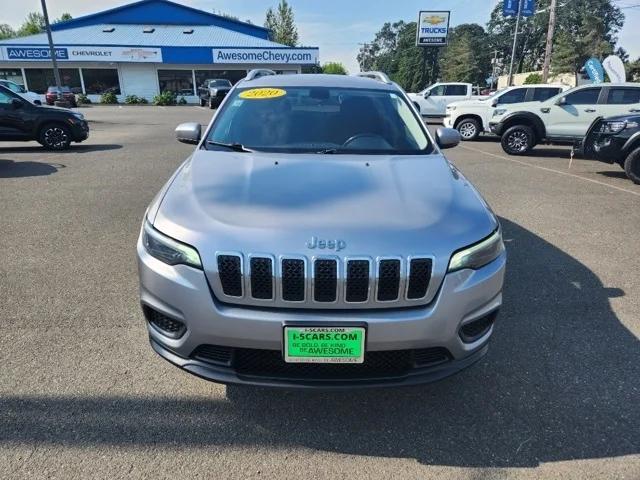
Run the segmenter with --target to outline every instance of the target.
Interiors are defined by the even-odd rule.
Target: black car
[[[25,141],[36,140],[46,148],[52,150],[60,150],[67,149],[71,142],[81,142],[88,138],[89,132],[88,124],[81,113],[62,108],[36,105],[29,102],[5,87],[0,86],[0,141]]]
[[[226,79],[207,79],[198,90],[200,99],[200,106],[204,106],[208,105],[211,109],[218,107],[232,87],[232,85],[230,81]]]
[[[624,169],[627,176],[636,184],[640,184],[640,114],[633,114],[596,119],[589,129],[581,147],[585,156],[610,164],[617,163]]]

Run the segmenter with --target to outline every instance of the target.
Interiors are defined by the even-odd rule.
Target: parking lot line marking
[[[561,171],[533,164],[527,162],[504,156],[484,151],[483,150],[460,145],[461,148],[468,150],[488,155],[497,158],[529,167],[562,175],[576,178],[593,183],[631,194],[636,196],[640,196],[640,192],[634,191],[589,178],[579,175]]]

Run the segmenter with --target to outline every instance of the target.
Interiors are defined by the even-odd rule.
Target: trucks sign
[[[450,16],[450,11],[420,11],[418,20],[416,46],[447,46]]]

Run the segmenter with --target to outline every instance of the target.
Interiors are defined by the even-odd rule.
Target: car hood
[[[421,254],[445,255],[447,259],[452,252],[488,236],[497,226],[497,220],[472,185],[440,154],[420,156],[306,155],[225,152],[197,150],[173,178],[156,214],[151,220],[159,231],[196,247],[200,252],[229,251],[307,254],[306,243],[311,237],[343,240],[347,246],[341,254],[378,256],[384,254],[404,255]]]

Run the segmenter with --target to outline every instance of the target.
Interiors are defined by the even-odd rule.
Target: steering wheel
[[[356,141],[364,138],[381,139],[386,142],[386,140],[380,135],[372,133],[361,133],[352,136],[346,140],[343,144],[343,147],[347,147],[352,143]]]

